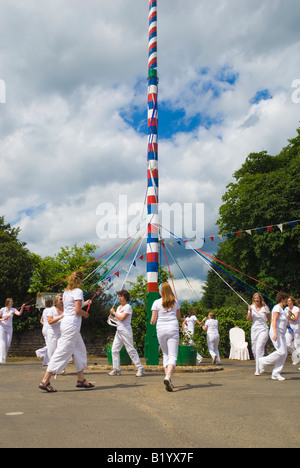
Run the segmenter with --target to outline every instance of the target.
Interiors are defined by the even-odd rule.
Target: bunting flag
[[[240,238],[242,238],[244,234],[251,236],[254,234],[261,234],[264,232],[274,233],[276,228],[282,233],[285,227],[290,226],[294,229],[299,222],[300,224],[300,220],[291,221],[278,224],[261,227],[257,227],[249,229],[244,230],[240,230],[224,234],[215,234],[206,236],[201,238],[204,244],[207,238],[213,243],[218,237],[222,242],[224,238],[229,239],[233,239],[237,236]],[[191,242],[196,242],[198,238],[194,237],[196,238],[185,240],[187,239],[182,239],[182,241],[177,240],[177,243],[180,247],[182,242],[186,243]],[[172,245],[172,243],[170,240],[169,244]]]

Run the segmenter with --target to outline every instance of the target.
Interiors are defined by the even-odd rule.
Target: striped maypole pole
[[[158,206],[158,109],[157,105],[158,89],[157,62],[157,0],[149,0],[149,44],[148,67],[148,158],[147,156],[148,172],[147,207],[148,213],[147,223],[148,227],[147,246],[147,276],[148,292],[158,292],[158,268],[159,240],[158,227],[159,223]]]
[[[158,365],[159,361],[159,348],[156,331],[156,326],[151,325],[150,322],[152,313],[151,309],[154,301],[159,298],[158,289],[159,238],[158,187],[158,86],[157,63],[157,0],[149,0],[149,44],[148,67],[148,144],[147,167],[147,177],[148,181],[147,190],[147,224],[148,228],[147,239],[147,283],[148,287],[147,306],[147,332],[145,342],[145,357],[148,365]]]

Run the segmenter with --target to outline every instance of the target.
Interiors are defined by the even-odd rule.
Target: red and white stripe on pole
[[[148,68],[148,151],[147,160],[148,168],[147,211],[148,215],[147,220],[148,225],[147,244],[147,274],[148,292],[158,292],[158,273],[159,251],[159,233],[158,228],[159,224],[158,203],[158,108],[158,86],[157,63],[157,0],[149,0],[149,45]]]

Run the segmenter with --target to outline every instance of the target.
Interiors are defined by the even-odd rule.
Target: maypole
[[[157,0],[149,0],[149,44],[148,67],[148,142],[147,165],[147,177],[148,181],[147,190],[147,223],[148,227],[147,238],[147,283],[148,287],[147,308],[147,332],[145,344],[145,355],[148,364],[158,365],[158,352],[159,348],[156,333],[156,327],[150,325],[151,313],[151,307],[154,301],[159,297],[158,290],[159,238],[158,187],[158,85],[157,62]]]

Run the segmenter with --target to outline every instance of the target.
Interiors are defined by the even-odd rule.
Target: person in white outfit
[[[80,333],[82,320],[82,317],[86,319],[89,317],[89,312],[82,309],[91,303],[91,301],[84,302],[82,287],[84,276],[81,271],[77,271],[70,276],[68,286],[64,292],[63,296],[64,316],[61,322],[61,335],[56,349],[49,363],[47,370],[42,381],[39,386],[39,388],[50,393],[57,392],[50,384],[51,377],[56,374],[60,374],[65,368],[69,360],[71,355],[74,355],[75,364],[77,373],[77,388],[83,388],[87,389],[94,388],[94,385],[86,381],[84,374],[84,370],[87,365],[87,359],[86,348]]]
[[[299,347],[300,343],[300,310],[297,306],[294,297],[290,296],[288,299],[287,306],[285,310],[289,321],[289,325],[288,329],[286,333],[287,347],[289,353],[292,354]]]
[[[0,364],[6,364],[6,361],[9,349],[11,345],[13,334],[13,318],[16,314],[16,316],[21,316],[24,310],[25,305],[24,303],[19,311],[13,307],[13,298],[7,298],[5,303],[5,307],[1,308],[0,313]]]
[[[206,317],[200,322],[197,318],[195,309],[190,309],[189,312],[189,316],[184,318],[182,325],[182,332],[187,339],[188,341],[189,346],[195,346],[194,340],[193,339],[195,332],[195,326],[197,323],[200,327],[206,319]],[[203,361],[203,357],[200,355],[198,351],[197,352],[197,364],[199,364]]]
[[[263,297],[260,293],[256,293],[253,297],[252,304],[248,309],[247,321],[252,322],[251,333],[251,337],[252,349],[253,355],[256,361],[256,366],[255,375],[257,376],[261,375],[259,371],[259,358],[263,357],[265,353],[265,347],[268,341],[269,337],[269,329],[267,323],[268,321],[271,325],[271,316],[269,308],[265,304]]]
[[[179,325],[178,320],[181,318],[180,307],[169,284],[167,282],[160,285],[159,291],[162,298],[155,301],[152,306],[152,312],[151,325],[156,325],[158,340],[163,353],[163,365],[165,372],[164,384],[167,391],[171,392],[173,391],[172,376],[177,364],[179,341]]]
[[[213,362],[213,364],[217,363],[220,364],[220,356],[218,346],[219,348],[220,336],[218,326],[218,320],[216,320],[215,314],[211,312],[211,313],[208,314],[208,320],[206,320],[204,327],[203,325],[203,330],[208,332],[207,333],[207,339],[208,349],[212,358]]]
[[[59,338],[61,337],[61,333],[60,322],[63,318],[63,294],[58,294],[55,298],[53,307],[47,309],[47,314],[48,332],[47,336],[48,342],[48,354],[50,360],[57,347]]]
[[[276,297],[277,304],[272,311],[272,321],[270,329],[270,337],[276,350],[268,356],[259,358],[259,372],[264,374],[266,366],[270,365],[274,365],[272,375],[272,379],[282,381],[286,380],[281,374],[281,372],[285,363],[287,355],[286,335],[286,331],[288,324],[288,318],[284,311],[284,307],[287,305],[288,295],[283,292],[279,292]]]
[[[47,313],[49,308],[53,307],[53,300],[51,299],[46,299],[45,304],[45,308],[42,315],[40,322],[43,326],[42,330],[42,334],[44,338],[46,346],[35,351],[35,353],[38,359],[43,359],[43,366],[48,366],[50,359],[49,360],[48,349],[48,331],[49,327]]]
[[[145,371],[138,354],[133,343],[133,334],[131,324],[132,312],[132,308],[129,303],[130,299],[130,293],[124,289],[117,293],[119,298],[120,304],[116,312],[113,307],[110,312],[111,314],[110,319],[116,319],[116,323],[117,329],[113,343],[112,348],[113,371],[108,374],[111,376],[121,375],[120,356],[120,352],[123,346],[125,346],[127,352],[137,369],[136,377],[140,377],[144,375]]]

